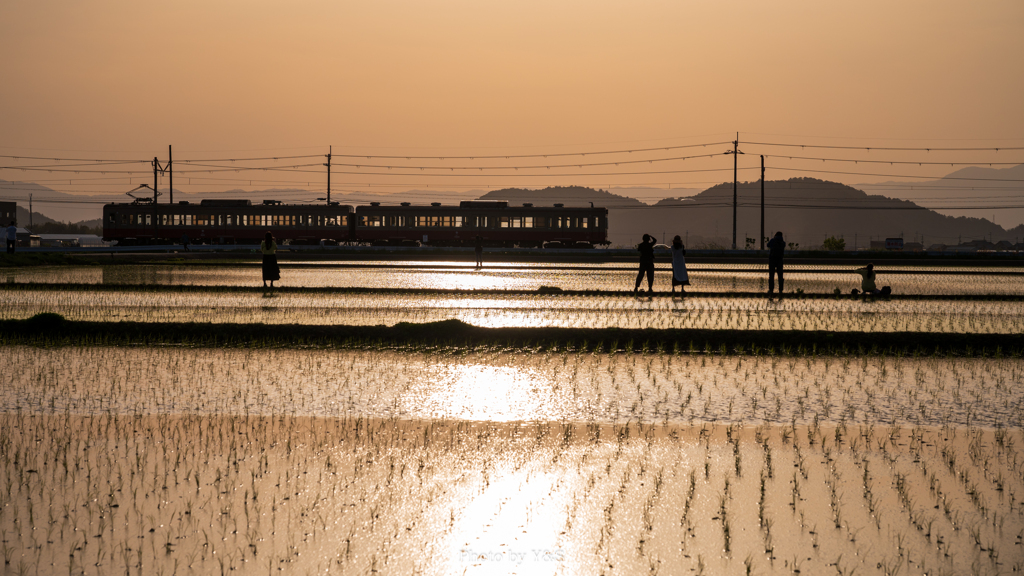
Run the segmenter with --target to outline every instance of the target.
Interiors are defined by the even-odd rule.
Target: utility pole
[[[173,181],[172,158],[172,146],[170,145],[168,146],[169,156],[168,162],[166,168],[169,173],[169,204],[173,206]]]
[[[33,226],[32,203],[32,194],[30,194],[29,201],[29,227],[30,231]]]
[[[155,240],[158,223],[157,201],[158,193],[158,172],[160,168],[157,156],[153,158],[153,173],[154,179],[153,192],[152,213],[154,238]]]
[[[736,237],[738,204],[737,183],[738,144],[738,131],[737,134],[737,139],[733,141],[734,147],[733,155],[734,157],[734,166],[733,209],[733,223],[732,246],[733,251],[737,249]]]
[[[738,155],[743,153],[738,150],[738,131],[737,134],[736,139],[733,143],[735,148],[731,151],[726,151],[725,154],[732,154],[734,157],[734,175],[733,198],[733,223],[732,246],[733,250],[737,249],[736,239],[737,235],[737,214],[738,208],[737,179],[737,161]]]
[[[760,239],[761,237],[760,248],[763,252],[765,248],[765,231],[764,227],[765,207],[765,172],[764,155],[760,155],[761,163],[761,214]]]
[[[331,201],[330,197],[331,193],[331,166],[332,150],[332,146],[329,146],[329,153],[326,155],[327,159],[327,163],[323,165],[328,168],[327,177],[327,196],[326,194],[327,205],[330,206],[331,205]]]
[[[152,160],[154,181],[153,188],[153,200],[154,206],[157,202],[158,178],[158,171],[160,167],[157,157],[154,157],[153,162]]]

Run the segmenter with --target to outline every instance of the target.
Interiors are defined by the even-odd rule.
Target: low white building
[[[40,247],[107,247],[113,243],[103,241],[99,236],[92,234],[38,234]]]

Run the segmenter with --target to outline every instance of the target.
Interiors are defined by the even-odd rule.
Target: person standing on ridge
[[[653,293],[654,267],[654,251],[655,239],[648,234],[644,234],[642,243],[637,248],[640,253],[639,264],[639,269],[633,292],[637,293],[645,274],[646,274],[648,286],[648,293]]]
[[[774,290],[774,278],[777,272],[779,285],[779,295],[782,296],[784,284],[783,271],[783,260],[786,244],[781,231],[778,231],[774,236],[767,244],[769,251],[769,260],[768,265],[769,269],[768,292],[770,297]]]
[[[679,235],[677,235],[673,238],[672,249],[672,269],[673,273],[672,284],[672,293],[676,285],[680,286],[680,295],[686,295],[685,286],[690,285],[685,260],[685,248]]]
[[[262,254],[262,275],[264,288],[267,288],[267,281],[270,281],[270,288],[273,288],[273,282],[280,279],[280,270],[278,264],[276,255],[277,245],[270,231],[265,234],[265,239],[261,243],[260,247]]]
[[[476,266],[478,269],[482,268],[483,240],[482,237],[478,234],[475,238],[475,250]]]
[[[17,237],[17,227],[15,221],[11,221],[9,227],[7,227],[5,235],[6,239],[6,250],[7,254],[13,255],[15,252]]]

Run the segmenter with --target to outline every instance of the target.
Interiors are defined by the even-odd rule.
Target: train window
[[[360,225],[366,227],[379,227],[383,225],[383,217],[378,215],[372,215],[368,216],[360,216]]]
[[[108,221],[111,225],[112,224],[116,223],[116,213],[109,213],[108,216]]]
[[[528,217],[523,217],[523,222],[522,226],[525,228],[533,228],[534,226],[534,218],[532,217],[526,216]]]
[[[547,228],[547,217],[534,217],[534,227],[539,228]]]
[[[506,228],[510,226],[510,218],[505,216],[500,216],[502,217],[498,217],[498,226],[501,228]]]
[[[232,215],[226,215],[226,226],[230,226],[234,225],[234,216]]]
[[[581,227],[584,228],[589,228],[590,219],[589,217],[585,217],[581,219]]]

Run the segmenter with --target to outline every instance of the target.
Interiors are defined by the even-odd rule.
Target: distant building
[[[915,252],[919,252],[924,250],[924,244],[917,242],[905,242],[902,247],[902,251],[906,252],[910,251]]]
[[[104,242],[99,236],[92,234],[39,234],[39,245],[42,247],[103,247],[110,246],[113,242]]]
[[[38,237],[32,234],[27,228],[17,227],[16,240],[16,245],[19,247],[34,247],[38,246]]]
[[[870,250],[880,250],[899,251],[904,249],[904,245],[903,238],[886,238],[884,241],[880,240],[870,240]],[[919,246],[921,244],[914,243]]]
[[[16,220],[16,202],[0,202],[0,223],[6,228],[10,222]]]
[[[986,250],[990,251],[996,249],[995,244],[988,241],[981,239],[983,240],[975,240],[961,243],[955,248],[973,248],[976,250]]]

